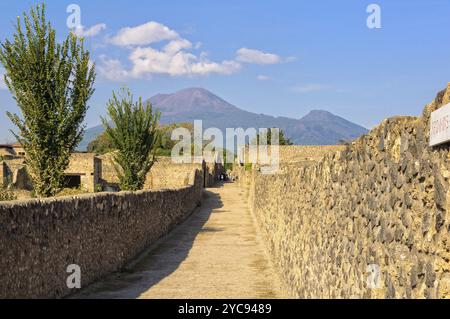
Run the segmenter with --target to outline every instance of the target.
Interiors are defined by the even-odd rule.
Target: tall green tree
[[[0,47],[0,61],[3,65],[5,70],[5,82],[17,104],[21,112],[21,116],[7,112],[8,116],[17,127],[20,132],[14,134],[18,141],[26,151],[26,160],[30,174],[33,180],[35,193],[41,197],[47,197],[55,195],[64,185],[64,172],[69,163],[70,154],[81,140],[84,129],[83,122],[87,109],[87,102],[94,91],[93,86],[95,79],[94,65],[90,65],[90,53],[84,49],[83,40],[70,33],[62,43],[56,43],[56,35],[55,31],[45,17],[45,8],[43,4],[31,9],[28,15],[24,13],[23,24],[19,16],[15,27],[15,33],[12,40],[5,40]]]
[[[122,190],[127,190],[134,191],[142,189],[145,183],[146,175],[153,165],[156,159],[156,152],[159,142],[158,123],[160,116],[159,112],[154,113],[150,102],[144,105],[141,96],[136,103],[130,90],[123,88],[118,96],[115,91],[107,106],[108,114],[110,120],[102,117],[102,121],[105,128],[106,135],[112,148],[116,150],[113,157],[116,171],[119,178],[119,185]]]

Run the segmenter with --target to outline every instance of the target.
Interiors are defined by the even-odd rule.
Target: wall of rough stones
[[[327,153],[343,150],[346,148],[342,145],[329,145],[311,146],[307,146],[294,145],[290,146],[279,146],[280,164],[289,164],[306,161],[316,161],[322,159]]]
[[[62,297],[74,292],[67,288],[66,281],[70,273],[66,272],[68,265],[75,264],[80,265],[82,287],[112,272],[119,270],[142,251],[184,219],[194,210],[201,200],[203,185],[203,173],[197,170],[191,172],[193,184],[176,189],[167,190],[93,194],[82,196],[52,199],[5,202],[0,204],[0,298],[47,298]]]
[[[256,171],[241,173],[241,183],[249,188],[251,207],[266,241],[268,249],[288,288],[294,297],[309,298],[450,298],[450,202],[449,197],[450,161],[449,144],[429,148],[429,118],[431,112],[450,102],[450,83],[446,90],[439,93],[434,101],[426,106],[421,117],[396,117],[385,120],[378,126],[340,151],[325,154],[322,159],[306,164],[300,162],[289,165],[289,169],[275,175],[262,175]],[[381,273],[377,281],[377,268]]]

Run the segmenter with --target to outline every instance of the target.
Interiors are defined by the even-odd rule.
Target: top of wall
[[[316,146],[309,146],[294,145],[290,146],[280,146],[279,149],[280,159],[280,163],[285,164],[301,162],[308,161],[317,161],[323,158],[327,154],[344,150],[346,146],[342,145]]]
[[[422,115],[418,117],[410,116],[395,116],[384,120],[378,125],[368,132],[347,145],[338,147],[339,152],[330,152],[334,148],[325,147],[321,152],[320,147],[313,146],[309,153],[322,152],[323,156],[318,162],[319,165],[325,161],[358,160],[362,157],[377,158],[381,155],[386,155],[394,163],[399,163],[405,160],[405,156],[419,157],[422,152],[431,152],[449,149],[449,143],[445,143],[441,145],[433,147],[429,147],[429,141],[430,117],[432,112],[449,103],[450,103],[450,82],[447,87],[438,93],[435,99],[424,107]],[[280,163],[298,164],[289,158],[297,158],[296,153],[301,154],[302,150],[307,155],[307,148],[301,147],[297,150],[291,146],[283,153],[280,147],[280,155],[285,158]]]

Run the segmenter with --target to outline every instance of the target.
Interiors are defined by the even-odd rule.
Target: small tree
[[[136,102],[133,101],[133,97],[129,89],[122,89],[119,98],[114,91],[113,96],[109,101],[107,108],[111,122],[104,118],[102,120],[105,130],[109,142],[116,151],[113,158],[115,166],[116,172],[119,178],[119,185],[122,190],[127,190],[134,191],[142,189],[145,183],[146,175],[153,165],[156,159],[155,153],[159,142],[158,125],[160,114],[159,112],[154,113],[150,103],[144,105],[141,98]]]
[[[56,43],[55,31],[45,17],[45,8],[43,4],[30,10],[30,15],[24,14],[24,27],[19,16],[15,28],[16,32],[12,41],[7,40],[0,45],[0,61],[6,70],[4,79],[7,86],[21,111],[22,115],[6,113],[19,130],[19,134],[13,133],[26,152],[26,160],[30,174],[33,180],[35,194],[41,197],[47,197],[55,195],[63,186],[64,178],[64,172],[69,163],[70,154],[81,140],[84,128],[82,124],[87,110],[87,102],[94,92],[93,85],[95,77],[94,66],[90,66],[89,52],[85,51],[82,40],[79,41],[75,35],[70,34],[62,44]]]
[[[161,125],[158,126],[158,131],[159,139],[156,152],[157,157],[162,156],[170,156],[172,149],[176,143],[175,141],[171,140],[171,135],[173,130],[180,127],[186,128],[191,131],[191,134],[193,134],[193,127],[192,123],[176,123]],[[114,151],[113,145],[111,144],[110,140],[104,131],[88,144],[87,149],[88,153],[104,154],[109,153]]]
[[[283,146],[284,145],[292,145],[294,144],[290,138],[286,137],[284,131],[280,129],[279,132],[279,145]],[[267,145],[271,145],[272,141],[272,130],[268,128],[266,137]],[[264,136],[259,136],[264,133],[262,133],[256,136],[258,145],[259,143],[260,138],[264,139]]]
[[[0,180],[0,202],[3,201],[7,201],[16,200],[17,198],[14,193],[10,188],[11,187],[11,183],[9,179],[5,182]]]
[[[101,154],[105,154],[114,150],[105,132],[103,132],[88,144],[87,148],[87,152],[92,153]]]

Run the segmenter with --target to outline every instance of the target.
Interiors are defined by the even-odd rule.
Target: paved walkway
[[[177,228],[151,250],[127,272],[117,273],[102,281],[92,285],[76,296],[83,298],[185,298],[189,299],[202,298],[272,298],[287,297],[281,293],[279,281],[265,254],[261,240],[244,198],[236,184],[227,183],[222,186],[208,189],[201,207],[185,222]]]

